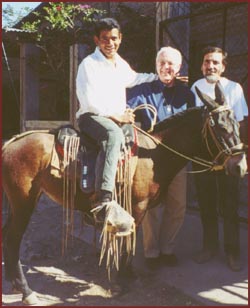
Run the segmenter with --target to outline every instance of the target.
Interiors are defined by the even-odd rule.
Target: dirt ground
[[[113,291],[114,289],[108,281],[107,273],[104,266],[98,266],[99,259],[95,247],[88,244],[78,239],[74,238],[66,255],[62,257],[61,253],[62,223],[62,208],[49,201],[43,197],[35,210],[23,240],[21,251],[21,261],[29,284],[36,293],[40,301],[39,306],[153,306],[204,306],[204,305],[187,296],[177,289],[169,286],[157,277],[157,273],[148,270],[142,271],[135,270],[137,274],[137,279],[130,284],[128,290],[119,296],[115,296]],[[21,294],[12,294],[10,284],[4,280],[4,270],[2,276],[2,306],[22,306],[21,298]],[[6,211],[2,214],[5,220]]]

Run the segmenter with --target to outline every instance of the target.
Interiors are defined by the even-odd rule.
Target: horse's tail
[[[6,141],[2,147],[2,151],[4,151],[9,144],[13,143],[13,142],[22,138],[28,135],[35,133],[48,133],[51,131],[47,130],[34,130],[30,131],[27,131],[20,134],[14,135],[10,140]]]

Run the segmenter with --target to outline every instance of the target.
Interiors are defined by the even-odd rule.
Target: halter
[[[224,111],[227,111],[232,110],[227,106],[222,105],[224,106],[220,106],[213,110],[209,112],[202,129],[202,136],[205,142],[208,151],[211,157],[213,157],[214,156],[208,141],[208,135],[209,133],[218,151],[218,153],[214,159],[213,162],[213,166],[211,170],[220,170],[224,169],[227,162],[232,156],[234,156],[245,153],[242,151],[243,145],[243,143],[240,143],[231,147],[228,146],[224,140],[219,141],[220,138],[217,135],[214,129],[215,127],[215,122],[213,117],[214,115]],[[220,158],[222,158],[222,164],[218,163]]]

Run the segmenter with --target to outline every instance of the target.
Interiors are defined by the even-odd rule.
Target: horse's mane
[[[154,127],[153,134],[169,128],[183,124],[183,121],[187,122],[191,120],[195,121],[199,114],[200,116],[204,107],[193,107],[186,110],[179,112],[164,120],[157,123]]]

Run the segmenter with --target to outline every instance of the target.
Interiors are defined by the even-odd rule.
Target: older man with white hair
[[[174,252],[175,239],[182,225],[184,218],[186,206],[186,187],[187,177],[186,168],[183,168],[175,177],[170,184],[161,204],[155,208],[148,210],[142,222],[144,254],[147,266],[151,269],[155,269],[161,264],[168,266],[175,266],[179,263]],[[152,105],[157,109],[157,121],[161,121],[174,114],[193,106],[195,102],[194,95],[184,83],[177,79],[182,63],[182,58],[181,54],[177,49],[170,47],[163,47],[158,52],[156,58],[156,68],[159,79],[152,82],[139,85],[127,90],[127,103],[130,108],[134,108],[145,103]],[[150,127],[152,116],[149,110],[143,110],[136,112],[136,121],[141,122],[141,127],[147,131]]]

